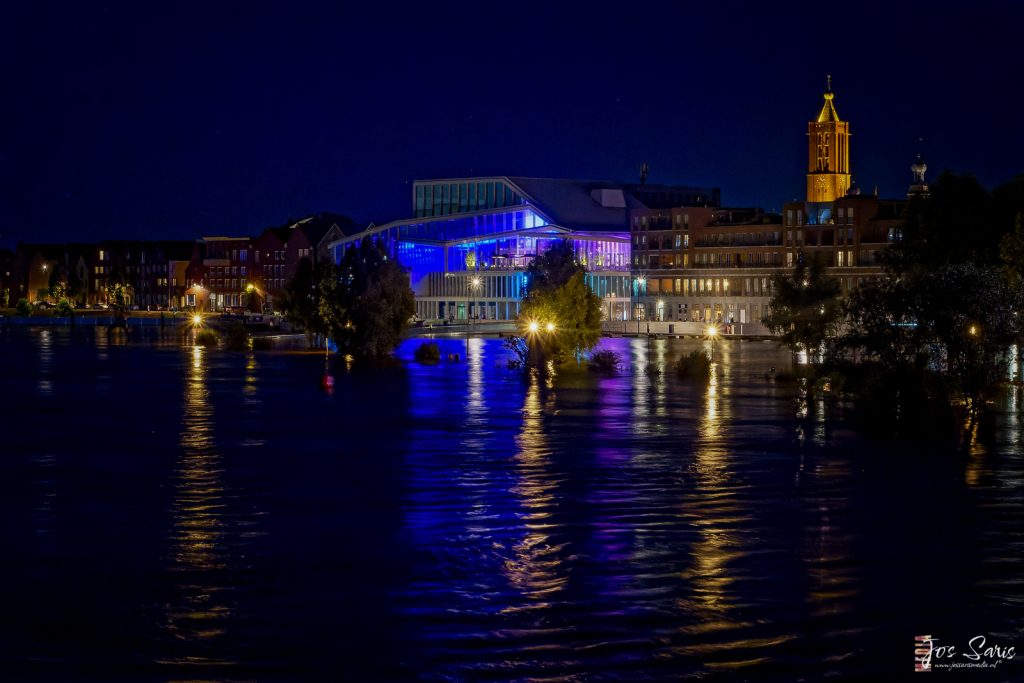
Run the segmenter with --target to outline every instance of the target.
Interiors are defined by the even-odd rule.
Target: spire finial
[[[831,75],[827,73],[827,92],[831,93]]]

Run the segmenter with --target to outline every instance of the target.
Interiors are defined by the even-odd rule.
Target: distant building
[[[17,292],[11,290],[17,286],[13,275],[14,271],[15,256],[14,252],[7,249],[0,249],[0,307],[13,307],[18,299],[13,295]]]
[[[877,254],[899,237],[906,200],[885,200],[861,194],[851,180],[849,158],[849,123],[839,119],[829,82],[821,112],[808,125],[807,201],[785,203],[782,215],[768,214],[755,209],[704,208],[640,209],[630,212],[633,255],[634,319],[730,325],[728,333],[767,334],[761,322],[768,311],[772,277],[804,259],[821,258],[847,294],[862,281],[882,275]],[[916,188],[923,186],[923,171],[915,166]],[[679,327],[679,331],[696,331],[701,328]]]
[[[557,241],[568,240],[587,269],[587,283],[602,299],[605,318],[622,320],[629,315],[630,289],[630,259],[629,212],[644,207],[627,185],[610,181],[557,179],[498,176],[415,181],[412,191],[413,218],[373,226],[330,243],[337,261],[345,250],[367,237],[385,246],[389,254],[410,270],[411,285],[416,296],[416,313],[420,318],[455,320],[480,319],[515,320],[526,289],[526,271],[531,261]],[[678,195],[717,197],[716,189],[676,188]]]
[[[309,259],[314,265],[331,257],[329,244],[343,238],[352,231],[353,222],[348,217],[337,214],[323,213],[310,216],[284,226],[266,229],[253,242],[254,255],[251,281],[256,291],[256,296],[262,296],[261,305],[272,308],[275,300],[295,273],[301,259]]]
[[[245,306],[247,302],[247,291],[253,259],[252,239],[248,237],[209,236],[201,238],[199,251],[186,271],[190,286],[186,291],[186,303],[201,310],[222,311]]]

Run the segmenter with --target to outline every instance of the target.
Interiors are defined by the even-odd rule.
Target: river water
[[[2,448],[0,459],[0,669],[4,678],[52,680],[523,680],[548,681],[779,680],[901,678],[914,670],[914,636],[928,634],[962,650],[976,634],[1003,646],[1024,647],[1024,466],[1017,387],[959,450],[861,436],[845,406],[794,399],[794,388],[764,380],[768,367],[786,368],[789,358],[769,342],[717,341],[714,373],[705,386],[639,371],[701,346],[696,340],[604,340],[601,346],[622,352],[628,369],[613,377],[571,371],[548,381],[510,371],[499,340],[441,340],[442,351],[461,358],[428,367],[411,361],[418,339],[401,346],[402,367],[348,371],[341,362],[332,395],[319,388],[324,357],[291,349],[239,353],[182,346],[177,338],[137,330],[131,340],[100,330],[3,329]],[[1003,661],[993,680],[1022,680],[1017,661]]]

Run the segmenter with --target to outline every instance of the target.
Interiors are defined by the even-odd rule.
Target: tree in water
[[[773,279],[773,290],[769,305],[770,313],[762,320],[766,327],[794,352],[807,351],[809,360],[831,339],[836,335],[842,315],[840,280],[827,274],[824,264],[820,258],[805,259],[801,257],[790,274],[778,274]]]
[[[415,312],[415,301],[407,272],[394,259],[389,259],[384,250],[367,237],[361,243],[346,250],[337,268],[337,291],[328,299],[335,299],[340,303],[333,310],[343,312],[332,320],[332,338],[336,340],[340,351],[360,357],[381,358],[392,353],[401,342]]]
[[[580,355],[595,346],[600,339],[601,323],[601,300],[586,284],[584,265],[577,263],[571,242],[561,240],[532,262],[528,270],[528,283],[527,294],[521,305],[519,323],[521,333],[539,343],[545,357],[559,364],[574,356],[579,362]],[[531,323],[537,323],[537,330],[530,329]]]
[[[415,311],[414,297],[409,285],[409,277],[400,265],[369,239],[364,239],[360,244],[348,247],[338,265],[323,262],[314,267],[308,259],[301,260],[295,274],[286,286],[281,301],[281,307],[290,320],[304,326],[312,342],[317,335],[329,338],[337,345],[339,352],[363,358],[381,358],[390,354],[400,343]]]

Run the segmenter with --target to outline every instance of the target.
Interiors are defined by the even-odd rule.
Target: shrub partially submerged
[[[440,349],[437,343],[433,342],[423,342],[415,351],[414,356],[416,360],[422,363],[436,363],[440,361],[441,355]]]
[[[216,332],[211,329],[203,329],[196,332],[195,339],[195,346],[212,347],[216,347],[218,343],[218,336]]]
[[[683,354],[675,365],[677,374],[681,378],[699,381],[705,381],[709,379],[711,370],[711,362],[706,352],[702,350],[697,350],[687,354]]]
[[[251,346],[251,340],[249,332],[245,325],[241,323],[234,323],[228,328],[225,338],[225,344],[227,349],[237,351],[248,350]]]
[[[606,373],[613,373],[617,371],[621,363],[621,355],[615,351],[603,349],[592,353],[588,367],[591,371]]]

